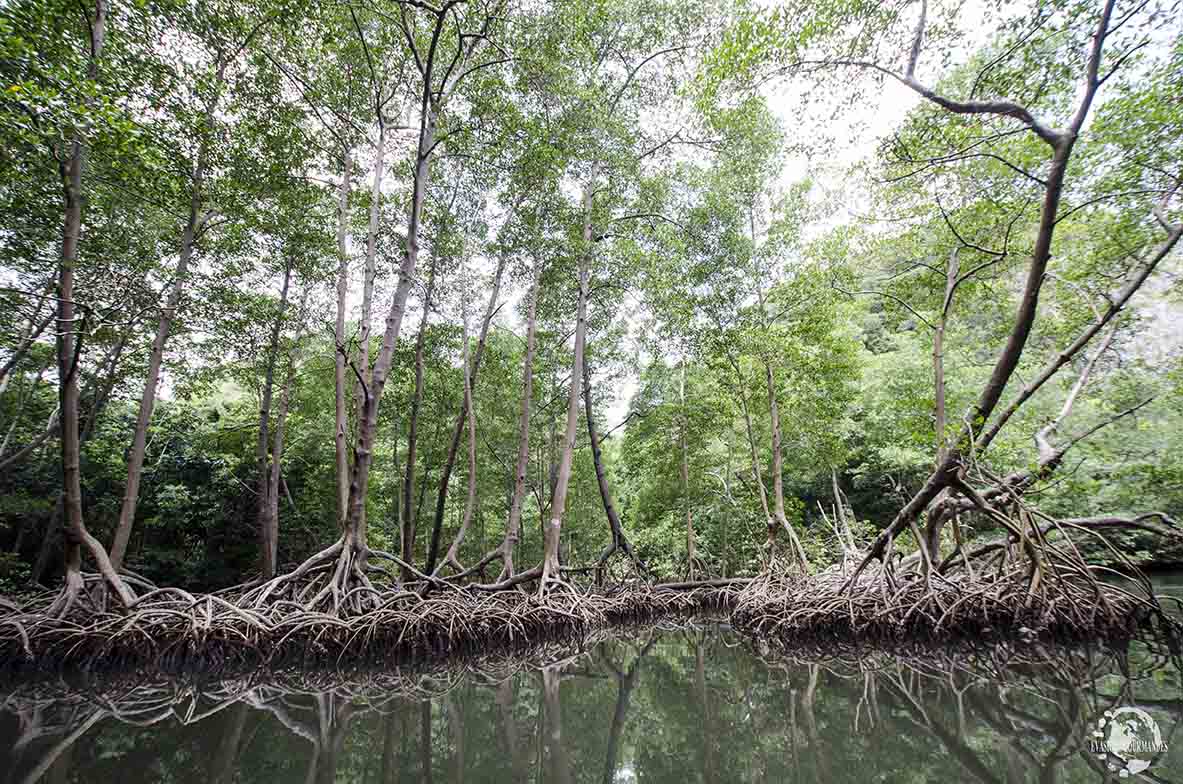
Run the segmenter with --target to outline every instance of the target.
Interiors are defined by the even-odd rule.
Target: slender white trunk
[[[373,293],[376,274],[377,239],[379,230],[381,195],[381,188],[384,172],[384,165],[386,125],[379,117],[379,136],[375,151],[375,160],[372,182],[363,285],[362,309],[359,326],[355,368],[352,374],[356,384],[357,420],[361,422],[364,412],[364,401],[371,384],[372,376],[370,352]],[[364,526],[364,505],[361,511]]]
[[[50,614],[65,613],[70,609],[83,584],[81,572],[83,545],[87,549],[107,583],[126,606],[134,600],[132,593],[116,572],[105,549],[87,530],[83,518],[80,472],[79,405],[78,373],[80,357],[79,334],[74,285],[74,276],[81,230],[83,173],[85,167],[86,147],[79,134],[70,144],[70,155],[62,167],[64,206],[62,251],[58,270],[57,349],[61,419],[61,446],[66,544],[65,548],[66,586],[60,601],[50,608]],[[97,78],[99,60],[103,47],[108,7],[106,0],[96,0],[94,17],[88,19],[91,45],[88,74],[91,80]]]
[[[260,541],[262,574],[265,579],[274,576],[276,565],[271,557],[272,549],[269,539],[270,535],[271,483],[271,469],[268,462],[269,436],[275,369],[280,348],[280,337],[287,307],[293,263],[289,260],[285,269],[279,308],[272,326],[263,386],[261,390],[256,455],[258,471],[257,484],[257,504],[256,525]]]
[[[214,92],[206,107],[205,120],[207,130],[200,145],[193,174],[188,217],[182,233],[179,258],[165,306],[161,311],[150,355],[147,376],[142,393],[127,466],[127,479],[119,518],[110,552],[111,561],[116,570],[120,567],[125,556],[133,526],[146,451],[147,435],[155,403],[165,348],[182,295],[202,218],[201,213],[204,200],[204,183],[208,161],[210,139],[215,130],[217,96],[223,81],[226,63],[221,61],[216,70]]]
[[[472,396],[467,297],[468,285],[465,267],[462,261],[462,277],[461,281],[463,309],[462,346],[463,376],[463,394],[468,436],[467,466],[468,470],[466,501],[461,526],[437,571],[449,563],[459,571],[463,571],[458,559],[459,549],[465,537],[471,522],[476,502],[476,422]]]
[[[424,110],[413,178],[413,185],[409,209],[405,251],[400,269],[399,280],[387,318],[381,349],[372,371],[371,382],[362,402],[362,416],[358,426],[358,438],[353,450],[354,461],[350,474],[345,534],[350,546],[364,551],[366,544],[365,518],[364,511],[381,395],[393,361],[394,349],[399,337],[407,300],[413,283],[419,252],[419,234],[430,174],[430,158],[435,145],[436,120],[435,107],[429,103]]]
[[[583,190],[583,246],[579,256],[578,289],[574,346],[568,400],[566,423],[556,474],[550,509],[550,519],[544,531],[543,573],[540,582],[540,592],[545,589],[547,579],[559,577],[561,570],[559,560],[560,539],[562,522],[571,474],[578,426],[579,404],[586,334],[586,316],[592,236],[592,219],[593,197],[592,183],[588,181]]]
[[[349,485],[349,469],[347,445],[348,418],[346,396],[345,322],[348,291],[348,220],[351,168],[351,150],[347,147],[343,151],[343,171],[338,198],[337,250],[338,256],[335,338],[335,447],[338,523],[343,527],[347,516]]]
[[[520,521],[526,493],[526,482],[529,460],[529,436],[536,336],[536,317],[540,268],[536,267],[528,298],[526,348],[523,362],[522,395],[518,429],[518,450],[515,468],[513,493],[502,551],[503,568],[502,578],[512,578],[514,573],[514,552],[520,537]]]

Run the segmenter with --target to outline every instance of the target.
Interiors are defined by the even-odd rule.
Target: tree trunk
[[[681,463],[680,470],[684,508],[686,520],[686,534],[687,566],[690,579],[694,580],[696,556],[695,537],[689,494],[688,450],[687,441],[688,418],[686,406],[685,383],[685,364],[684,359],[680,363],[679,395],[681,410],[681,417],[679,438],[680,442]]]
[[[505,746],[505,754],[509,757],[513,781],[523,782],[527,780],[527,763],[525,757],[523,745],[520,740],[517,725],[513,714],[514,694],[514,685],[512,679],[506,679],[499,684],[496,691],[495,700],[498,710],[501,728],[501,733]]]
[[[235,766],[240,750],[241,742],[250,707],[244,702],[240,702],[224,710],[224,726],[209,767],[209,781],[213,784],[228,784],[234,780]]]
[[[35,560],[30,573],[30,585],[36,586],[41,583],[55,551],[54,545],[60,532],[65,500],[65,495],[63,491],[58,493],[53,510],[47,520],[41,543]]]
[[[937,465],[943,460],[947,449],[947,424],[946,388],[944,369],[944,341],[952,299],[960,269],[956,251],[950,255],[946,269],[946,285],[941,312],[934,331],[933,345],[934,403],[934,423],[937,458]]]
[[[977,401],[968,413],[966,426],[962,428],[956,444],[951,446],[921,488],[879,534],[860,566],[859,571],[876,558],[882,558],[889,543],[906,528],[913,525],[920,514],[952,484],[960,467],[962,451],[969,447],[979,447],[978,440],[1016,369],[1037,316],[1040,292],[1046,277],[1066,173],[1075,143],[1101,83],[1096,74],[1109,26],[1113,3],[1109,1],[1104,7],[1094,36],[1088,75],[1081,100],[1069,128],[1049,139],[1046,134],[1037,134],[1052,147],[1053,153],[1047,176],[1044,180],[1044,193],[1040,210],[1040,219],[1024,286],[1010,334]],[[998,432],[999,424],[986,432],[986,443]],[[1013,412],[1013,408],[1000,415],[1003,420]]]
[[[1168,236],[1151,252],[1146,260],[1130,274],[1121,288],[1106,295],[1109,305],[1067,348],[1061,351],[1043,367],[1037,376],[1030,380],[999,416],[987,431],[980,436],[976,445],[977,450],[985,450],[1017,410],[1065,365],[1071,361],[1108,323],[1120,313],[1133,295],[1139,291],[1145,282],[1161,262],[1170,255],[1175,246],[1183,236],[1183,225],[1169,225],[1164,223]]]
[[[28,324],[21,341],[4,363],[0,368],[0,396],[6,391],[11,377],[10,372],[23,358],[35,342],[54,319],[55,314],[52,309],[41,319],[41,314],[48,292],[44,292],[39,296],[37,307],[33,314],[29,317]]]
[[[87,548],[104,578],[126,607],[133,601],[133,595],[117,574],[104,548],[86,529],[83,519],[80,475],[79,402],[78,372],[82,337],[76,337],[74,274],[77,262],[82,212],[82,183],[86,149],[80,137],[76,136],[70,145],[70,156],[62,166],[64,198],[63,241],[58,274],[57,350],[61,420],[61,449],[65,520],[65,591],[49,610],[51,614],[64,614],[70,610],[83,585],[81,570],[83,545]],[[97,77],[99,59],[103,46],[108,8],[106,0],[96,0],[94,18],[88,18],[90,30],[90,60],[87,73],[92,81]]]
[[[770,510],[766,488],[762,480],[750,413],[743,387],[744,381],[738,361],[729,357],[736,374],[738,385],[738,390],[744,413],[746,430],[752,455],[753,472],[758,486],[762,508],[766,521],[766,538],[765,547],[768,563],[771,564],[775,549],[777,527],[784,515],[774,517]],[[757,247],[757,238],[755,226],[755,197],[748,206],[749,230],[753,253]],[[778,487],[781,481],[780,470],[779,432],[773,432],[774,449],[774,463],[773,467]],[[766,361],[765,367],[769,377],[769,391],[773,394],[774,388],[771,378],[771,371]],[[764,315],[764,302],[762,293],[758,293],[761,314]],[[775,395],[770,393],[770,407],[775,407]],[[781,500],[783,510],[783,494]]]
[[[127,338],[125,333],[108,353],[100,365],[105,371],[102,382],[95,385],[91,405],[81,429],[79,441],[81,445],[88,441],[116,383],[119,360],[126,346]],[[52,512],[46,523],[45,530],[37,555],[30,574],[30,585],[40,584],[53,555],[53,546],[60,531],[59,523],[64,506],[64,492],[59,492]]]
[[[468,282],[462,272],[461,285],[465,292],[463,299],[462,355],[463,369],[463,400],[462,409],[467,415],[468,448],[467,455],[468,464],[467,491],[465,506],[461,525],[441,564],[433,574],[450,564],[459,572],[464,570],[458,560],[458,553],[471,522],[475,505],[477,488],[476,479],[476,424],[472,393],[472,372],[470,360],[467,297]],[[494,285],[494,299],[498,286]],[[487,320],[482,334],[487,330]]]
[[[357,372],[362,377],[358,384],[368,386],[371,378],[370,355],[371,317],[374,285],[376,274],[376,255],[380,216],[381,188],[384,172],[385,137],[386,131],[385,123],[379,119],[379,136],[375,152],[375,159],[372,183],[363,286],[362,310],[359,328],[359,343],[357,359]],[[363,396],[359,388],[358,398],[359,406]]]
[[[379,136],[376,147],[369,216],[363,285],[362,308],[359,327],[356,368],[354,373],[357,391],[356,398],[358,422],[362,420],[365,391],[371,386],[372,372],[370,360],[371,324],[373,293],[376,274],[376,256],[380,217],[381,189],[384,172],[384,160],[386,141],[386,125],[379,115]],[[361,510],[363,527],[365,510],[364,505]]]
[[[143,466],[146,453],[147,435],[155,403],[165,348],[182,295],[202,218],[201,214],[204,198],[204,183],[208,161],[210,138],[214,131],[217,120],[215,112],[218,92],[223,81],[226,62],[219,62],[215,76],[214,95],[206,106],[205,123],[207,129],[200,144],[194,170],[187,221],[181,237],[180,253],[173,282],[165,306],[161,311],[150,355],[147,376],[142,394],[127,467],[127,480],[119,518],[110,552],[111,564],[117,569],[122,565],[134,523]]]
[[[766,534],[765,549],[770,557],[776,536],[777,525],[771,513],[767,495],[767,490],[762,476],[751,416],[746,394],[743,388],[744,381],[737,362],[729,357],[737,378],[736,389],[744,417],[745,430],[749,448],[753,477],[756,483],[761,507],[766,523]]]
[[[3,455],[0,459],[0,472],[10,466],[21,462],[57,433],[58,425],[58,411],[54,410],[50,416],[44,430],[30,442],[12,453]],[[14,420],[12,425],[5,439],[5,443],[18,424],[18,420]],[[37,383],[41,380],[38,376]]]
[[[550,505],[550,520],[544,531],[544,548],[542,570],[539,588],[540,594],[545,591],[547,579],[558,579],[561,573],[559,559],[561,527],[572,469],[577,430],[586,334],[586,318],[592,234],[593,189],[590,182],[583,188],[583,247],[579,256],[578,288],[574,345],[565,430],[555,478],[555,483]]]
[[[447,454],[442,469],[437,494],[437,499],[428,554],[424,571],[430,574],[434,572],[437,562],[446,507],[448,488],[458,452],[461,439],[467,422],[468,406],[467,400],[462,400],[461,407],[454,424]],[[502,278],[508,261],[508,255],[502,254],[498,262],[477,345],[473,354],[472,366],[469,382],[470,388],[475,388],[480,365],[483,355],[492,318],[496,311]]]
[[[631,666],[624,672],[609,662],[618,683],[617,695],[606,748],[604,772],[601,781],[605,784],[613,784],[616,779],[620,743],[626,723],[632,693],[638,680],[639,668],[657,639],[653,637],[641,650]]]
[[[1045,196],[1041,212],[1041,220],[1024,290],[1015,319],[1015,324],[974,409],[974,429],[980,427],[991,415],[1018,364],[1037,315],[1039,295],[1046,276],[1046,269],[1051,256],[1051,247],[1066,170],[1075,139],[1074,133],[1069,141],[1062,143],[1055,151],[1046,182]]]
[[[270,533],[269,513],[271,506],[269,495],[271,491],[270,469],[268,459],[269,433],[274,381],[274,373],[280,347],[280,336],[287,308],[292,270],[291,260],[286,264],[279,306],[271,331],[268,356],[264,373],[264,381],[260,398],[259,421],[256,455],[257,467],[257,503],[256,526],[260,540],[263,579],[274,576],[276,565],[272,556],[273,548],[269,539]]]
[[[336,238],[338,256],[336,314],[335,331],[335,446],[338,524],[344,528],[348,506],[349,482],[349,466],[347,446],[348,417],[346,399],[346,363],[345,324],[348,290],[348,250],[347,245],[351,166],[351,151],[347,146],[343,151],[343,173],[338,195],[338,221]]]
[[[783,486],[783,471],[782,440],[777,398],[777,392],[771,364],[765,358],[764,363],[767,390],[769,398],[769,412],[771,429],[772,471],[773,486],[774,516],[777,522],[789,535],[794,561],[798,561],[802,569],[808,569],[808,560],[795,531],[787,519],[785,508]]]
[[[453,750],[451,761],[452,773],[451,780],[456,784],[463,784],[465,769],[464,763],[465,757],[465,731],[462,705],[457,698],[458,691],[452,691],[444,696]]]
[[[944,339],[946,334],[950,309],[960,270],[957,252],[953,251],[949,257],[946,267],[946,283],[941,312],[934,329],[932,359],[934,383],[934,421],[936,456],[934,467],[941,465],[948,454],[947,431],[948,426],[944,364]],[[941,515],[931,515],[926,522],[923,543],[917,543],[928,549],[928,563],[940,563],[940,543]],[[941,492],[932,503],[939,503],[946,493]]]
[[[267,498],[267,514],[262,526],[263,536],[263,546],[264,580],[274,576],[277,566],[279,506],[279,495],[283,466],[282,462],[285,448],[286,424],[289,408],[290,396],[298,363],[301,334],[297,332],[293,339],[292,347],[289,353],[287,371],[281,391],[273,442]]]
[[[809,675],[806,688],[802,692],[801,703],[808,741],[809,748],[814,751],[816,763],[814,774],[815,782],[828,782],[833,780],[830,756],[826,752],[824,743],[819,732],[814,710],[815,696],[821,668],[818,664],[810,664],[809,669]]]
[[[364,558],[366,547],[366,537],[364,512],[381,396],[393,361],[394,348],[398,340],[407,300],[413,283],[419,252],[419,233],[430,174],[430,157],[435,145],[436,108],[429,103],[424,109],[414,171],[406,237],[406,247],[393,300],[388,315],[381,349],[372,371],[369,388],[364,390],[362,405],[363,415],[359,423],[357,441],[353,450],[354,459],[350,477],[345,533],[345,544]]]
[[[399,766],[401,761],[399,753],[395,746],[397,739],[405,735],[405,718],[404,711],[400,709],[396,714],[386,713],[382,718],[381,724],[382,728],[383,744],[379,780],[380,784],[396,784],[399,777]]]
[[[399,522],[402,560],[408,565],[414,563],[414,546],[416,535],[418,506],[415,502],[414,490],[417,455],[419,418],[424,392],[424,345],[434,289],[437,257],[433,254],[423,306],[423,310],[416,339],[415,350],[414,388],[409,419],[407,457],[400,508]],[[407,567],[403,567],[402,576],[405,581],[411,579],[411,573]]]
[[[583,392],[586,422],[593,459],[593,464],[603,508],[609,524],[611,540],[609,544],[601,553],[597,561],[595,572],[596,585],[602,584],[603,570],[608,560],[617,549],[622,550],[630,559],[639,571],[646,572],[646,568],[636,556],[623,530],[622,524],[616,509],[602,458],[601,440],[595,423],[591,376],[587,352],[585,347],[583,358]]]
[[[501,579],[514,577],[514,552],[520,538],[521,515],[526,493],[526,482],[529,463],[529,441],[536,334],[536,321],[539,279],[541,275],[541,265],[537,262],[528,297],[526,347],[523,363],[522,384],[522,396],[518,427],[518,448],[515,466],[513,491],[501,554],[503,565]]]
[[[695,660],[695,685],[701,712],[702,726],[703,759],[704,765],[703,784],[713,784],[717,781],[715,744],[717,739],[715,728],[715,708],[708,689],[706,680],[705,641],[696,639],[694,644]]]

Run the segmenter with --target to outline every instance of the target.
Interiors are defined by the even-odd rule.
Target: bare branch
[[[936,329],[935,325],[923,316],[904,300],[894,295],[887,292],[871,290],[864,290],[848,291],[839,287],[835,282],[830,283],[834,289],[845,295],[853,297],[859,295],[871,295],[883,297],[891,300],[903,307],[932,330]]]
[[[1023,389],[1015,399],[1000,415],[996,422],[977,439],[976,448],[982,450],[989,446],[1002,428],[1022,405],[1080,351],[1086,346],[1097,333],[1123,309],[1130,299],[1141,287],[1160,262],[1171,252],[1183,234],[1183,226],[1177,226],[1144,264],[1133,273],[1124,287],[1110,298],[1110,304],[1101,317],[1092,323],[1075,341],[1045,366],[1043,370],[1030,382]]]

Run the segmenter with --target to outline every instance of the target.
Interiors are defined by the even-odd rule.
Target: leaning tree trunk
[[[604,569],[610,557],[618,550],[623,551],[639,572],[647,574],[647,570],[644,564],[636,555],[623,530],[622,524],[614,503],[602,457],[601,439],[597,431],[593,410],[593,398],[588,354],[585,347],[583,358],[583,391],[587,429],[592,453],[594,470],[603,507],[609,524],[611,541],[601,553],[596,563],[595,578],[597,585],[602,585]]]
[[[447,501],[448,488],[459,450],[460,442],[465,429],[468,415],[468,402],[462,398],[462,403],[453,427],[448,451],[441,472],[429,548],[424,571],[430,574],[434,572],[437,562]],[[486,308],[477,345],[473,354],[472,367],[469,379],[470,388],[475,388],[477,376],[487,340],[488,332],[497,307],[502,279],[508,260],[508,254],[502,254],[499,259],[489,299]]]
[[[220,61],[215,76],[215,94],[207,103],[205,115],[206,130],[200,145],[194,169],[187,222],[182,232],[180,252],[173,282],[165,306],[161,311],[149,359],[148,371],[141,399],[128,460],[125,492],[110,554],[112,565],[117,569],[122,565],[133,528],[146,450],[148,430],[154,408],[165,348],[182,295],[202,218],[201,212],[204,199],[204,183],[208,161],[210,139],[217,119],[215,113],[216,95],[223,81],[226,63]]]
[[[1075,144],[1103,80],[1099,75],[1105,41],[1109,32],[1114,0],[1106,0],[1092,39],[1082,95],[1067,129],[1059,130],[1043,125],[1024,107],[1007,102],[957,103],[916,82],[912,72],[921,51],[925,29],[923,9],[913,40],[909,68],[903,83],[927,99],[954,113],[997,115],[1018,118],[1051,149],[1052,155],[1044,186],[1039,223],[1025,280],[1011,331],[977,400],[968,412],[956,442],[951,444],[920,490],[909,500],[877,538],[850,579],[850,584],[872,560],[885,558],[887,548],[902,531],[916,525],[916,521],[946,489],[957,484],[965,452],[977,448],[980,435],[993,414],[1018,365],[1037,317],[1040,293],[1046,277],[1066,174]]]
[[[275,368],[280,347],[280,336],[287,308],[292,270],[290,259],[285,268],[279,307],[272,327],[267,361],[265,366],[264,381],[260,397],[259,420],[256,455],[257,469],[257,503],[256,526],[260,539],[263,579],[274,576],[276,565],[271,555],[273,551],[269,538],[269,513],[270,507],[269,494],[271,490],[270,471],[268,459],[269,435]]]
[[[105,580],[126,607],[134,601],[132,593],[116,572],[104,547],[87,531],[83,518],[80,474],[79,397],[78,375],[82,337],[75,334],[78,329],[74,283],[82,216],[82,182],[87,150],[79,135],[70,144],[70,154],[62,167],[64,199],[63,240],[58,275],[57,349],[61,430],[61,449],[65,518],[65,589],[49,610],[51,614],[65,614],[71,609],[83,587],[82,567],[82,546],[86,547]],[[88,18],[91,46],[88,76],[93,81],[97,76],[99,59],[103,46],[108,8],[106,0],[96,0],[94,18]]]

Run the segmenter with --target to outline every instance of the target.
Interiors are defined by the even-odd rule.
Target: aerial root
[[[394,555],[354,542],[345,536],[334,544],[310,557],[289,572],[261,582],[248,584],[237,596],[237,604],[259,610],[277,602],[294,602],[303,612],[319,612],[346,617],[363,614],[380,605],[388,588],[381,583],[386,582],[404,589],[420,584],[438,587],[448,585],[443,580],[424,574]],[[388,562],[406,569],[413,579],[400,585],[389,570],[378,564]],[[382,579],[375,583],[370,574]],[[218,592],[233,596],[233,591]]]
[[[593,568],[596,585],[602,586],[604,582],[604,574],[608,571],[613,556],[619,554],[625,556],[630,571],[622,577],[632,577],[642,580],[649,580],[653,577],[648,567],[637,554],[624,533],[620,531],[599,555]]]

